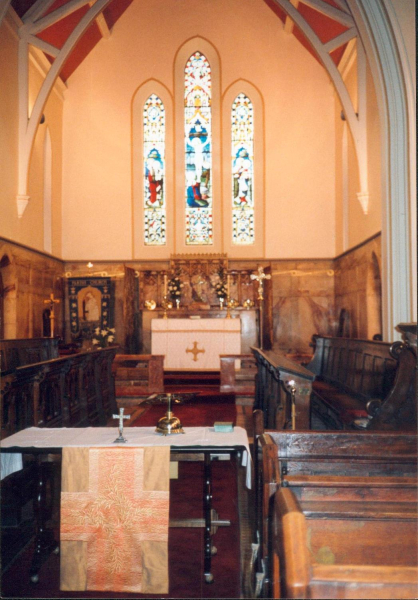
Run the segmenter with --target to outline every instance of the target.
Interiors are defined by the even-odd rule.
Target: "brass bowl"
[[[168,435],[175,434],[184,433],[180,420],[171,413],[173,412],[167,411],[167,415],[158,420],[157,426],[155,431],[163,435]]]
[[[156,302],[153,300],[149,300],[144,302],[145,306],[148,310],[155,310],[156,306]]]

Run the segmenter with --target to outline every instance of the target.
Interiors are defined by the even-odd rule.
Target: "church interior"
[[[0,4],[0,86],[0,339],[2,482],[1,559],[2,597],[89,598],[415,598],[418,592],[417,437],[416,355],[417,351],[415,0],[39,0],[3,0]]]

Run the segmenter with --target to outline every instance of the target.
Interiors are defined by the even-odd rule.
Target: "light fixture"
[[[87,264],[87,268],[91,268],[93,267],[93,263],[89,261]]]

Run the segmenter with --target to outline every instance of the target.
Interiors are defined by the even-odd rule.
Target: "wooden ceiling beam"
[[[3,2],[0,6],[0,26],[2,22],[4,17],[6,14],[10,4],[11,0],[3,0]]]
[[[101,13],[97,16],[96,21],[96,23],[103,38],[108,39],[110,36],[111,32],[109,28],[103,13]],[[94,5],[94,1],[90,0],[89,5],[90,7]]]
[[[322,0],[299,0],[304,4],[310,7],[320,13],[336,21],[345,26],[349,27],[353,27],[354,23],[353,19],[350,15],[345,12],[334,7],[327,3]]]
[[[324,49],[329,53],[347,43],[351,40],[357,36],[357,30],[353,27],[332,39],[324,45]]]
[[[54,11],[41,18],[36,21],[32,21],[28,26],[29,33],[35,35],[49,27],[89,3],[89,0],[70,0]]]
[[[293,20],[288,16],[290,15],[286,15],[285,23],[284,26],[284,30],[285,32],[290,34],[293,32],[294,24]],[[299,0],[290,0],[293,6],[297,9],[299,4]]]
[[[35,21],[41,17],[49,8],[53,4],[55,0],[37,0],[25,13],[22,18],[23,23],[31,23]]]
[[[44,52],[55,58],[57,57],[60,51],[59,49],[43,40],[30,34],[27,38],[27,43],[32,45],[38,48]]]

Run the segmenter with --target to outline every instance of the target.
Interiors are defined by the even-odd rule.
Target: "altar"
[[[152,354],[165,355],[164,368],[172,370],[220,370],[220,354],[241,354],[241,320],[237,318],[218,318],[214,319],[208,318],[163,318],[151,320],[151,342]]]

